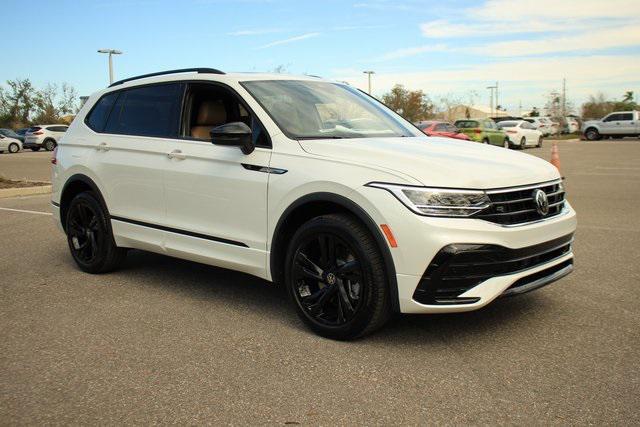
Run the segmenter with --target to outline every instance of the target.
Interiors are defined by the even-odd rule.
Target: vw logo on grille
[[[333,273],[328,273],[326,277],[326,281],[329,285],[333,285],[337,282],[336,277]]]
[[[540,189],[535,189],[532,195],[534,203],[535,203],[537,212],[542,216],[546,216],[549,211],[549,204],[547,196],[544,191]]]

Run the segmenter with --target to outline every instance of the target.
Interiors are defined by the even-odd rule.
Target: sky
[[[547,93],[562,88],[562,79],[566,77],[567,99],[578,106],[591,94],[602,92],[612,98],[621,98],[624,92],[632,89],[640,102],[640,0],[488,0],[484,1],[378,0],[172,0],[0,1],[4,19],[0,29],[2,52],[0,63],[0,82],[17,78],[29,78],[38,88],[48,83],[68,82],[85,96],[108,85],[107,56],[95,52],[102,47],[122,50],[125,54],[114,57],[115,79],[168,69],[209,66],[226,71],[273,71],[279,67],[293,74],[310,74],[347,82],[364,90],[368,86],[363,70],[373,70],[373,94],[379,96],[396,84],[426,92],[434,101],[444,97],[470,104],[489,105],[489,91],[486,87],[499,82],[499,103],[512,112],[544,106]]]

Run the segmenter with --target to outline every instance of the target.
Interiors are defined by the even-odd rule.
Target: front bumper
[[[540,221],[517,226],[506,226],[479,219],[449,218],[436,218],[417,215],[411,212],[388,193],[367,187],[365,196],[377,205],[385,208],[379,221],[390,226],[397,242],[397,247],[391,249],[396,273],[399,309],[404,313],[437,313],[471,311],[483,307],[504,293],[514,284],[518,287],[533,284],[520,289],[521,291],[533,289],[542,282],[548,283],[559,278],[553,267],[573,261],[573,253],[570,247],[567,251],[550,258],[544,259],[539,263],[531,263],[515,270],[499,271],[477,283],[457,296],[466,299],[461,304],[433,304],[426,300],[420,301],[415,298],[416,291],[429,266],[442,249],[451,245],[493,245],[515,251],[543,244],[572,235],[575,231],[577,223],[575,212],[568,201],[560,214]],[[563,274],[568,274],[573,267],[563,270]],[[516,294],[514,289],[507,294]],[[549,274],[540,273],[546,270]]]

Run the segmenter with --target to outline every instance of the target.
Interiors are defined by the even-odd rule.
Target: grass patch
[[[17,188],[33,187],[38,186],[50,185],[50,183],[44,182],[35,181],[17,180],[13,180],[5,178],[0,176],[0,189]]]

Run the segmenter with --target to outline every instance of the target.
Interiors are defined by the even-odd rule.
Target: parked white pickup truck
[[[636,111],[628,111],[624,112],[613,112],[606,116],[601,120],[587,121],[582,124],[582,131],[587,140],[598,140],[604,137],[621,138],[627,136],[636,136],[640,135],[640,112]]]

